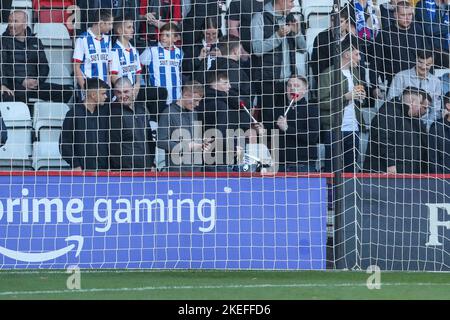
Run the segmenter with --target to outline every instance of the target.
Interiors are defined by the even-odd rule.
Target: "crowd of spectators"
[[[151,0],[85,1],[78,4],[83,10],[81,30],[75,35],[73,59],[74,87],[48,83],[49,67],[42,42],[29,30],[26,12],[15,10],[10,13],[7,28],[0,40],[2,61],[0,78],[2,101],[21,101],[30,104],[30,99],[70,103],[71,107],[64,121],[60,142],[61,155],[74,170],[156,170],[156,149],[165,151],[165,171],[229,171],[276,170],[284,172],[334,172],[335,150],[342,149],[344,172],[371,171],[397,173],[450,173],[450,162],[447,155],[450,149],[450,101],[448,76],[438,77],[433,72],[438,68],[448,68],[450,32],[449,5],[447,0],[422,0],[415,5],[405,0],[393,0],[378,6],[375,0],[351,0],[339,10],[340,35],[331,27],[319,33],[314,42],[305,75],[299,74],[297,54],[307,52],[306,25],[294,8],[296,0],[232,0],[227,9],[223,0]],[[372,122],[362,115],[366,108],[376,109]],[[319,144],[325,145],[323,168],[319,163]],[[363,134],[369,137],[367,150],[360,148]],[[2,123],[2,144],[6,140]]]

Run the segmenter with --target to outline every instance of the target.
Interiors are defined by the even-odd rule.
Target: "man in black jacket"
[[[233,119],[229,119],[228,110],[229,110],[228,103],[228,97],[231,87],[227,73],[224,71],[210,71],[206,73],[207,79],[207,85],[205,91],[205,96],[197,109],[198,120],[201,121],[204,127],[204,131],[211,129],[218,129],[224,138],[229,125],[237,128],[239,119],[238,117],[233,117]]]
[[[380,90],[377,88],[379,76],[382,81],[387,81],[387,86],[389,87],[394,76],[398,72],[412,68],[416,62],[416,53],[418,49],[423,50],[430,47],[430,43],[424,35],[424,33],[420,25],[414,21],[414,9],[407,1],[400,1],[395,8],[394,16],[395,20],[389,25],[384,27],[378,34],[375,41],[375,54],[371,58],[371,81],[374,86],[373,96],[380,97]]]
[[[27,14],[23,11],[18,10],[12,12],[9,17],[8,27],[2,36],[0,41],[2,56],[2,83],[15,92],[14,96],[16,101],[28,102],[29,98],[38,98],[47,101],[51,100],[57,102],[68,102],[72,95],[72,88],[65,86],[45,82],[49,72],[49,67],[42,42],[36,36],[32,35],[29,27],[27,27]]]
[[[275,95],[275,106],[272,115],[267,115],[266,118],[271,118],[271,121],[267,123],[267,129],[279,129],[279,171],[294,172],[316,172],[315,163],[317,159],[317,144],[319,140],[320,130],[320,126],[319,109],[317,104],[308,103],[306,100],[308,89],[307,80],[303,77],[297,77],[293,76],[288,81],[286,87],[286,93]],[[291,109],[288,105],[292,105]]]
[[[150,117],[146,112],[145,105],[134,101],[133,86],[131,82],[128,78],[124,77],[116,81],[114,89],[115,97],[118,99],[110,105],[110,165],[111,169],[122,170],[151,170],[154,166],[154,162],[156,142],[154,141],[150,125]]]
[[[239,108],[240,101],[243,101],[247,106],[251,106],[250,102],[251,98],[251,83],[250,76],[247,69],[243,68],[240,63],[240,57],[243,49],[238,38],[232,36],[221,38],[218,46],[221,56],[217,57],[212,63],[210,70],[225,71],[228,73],[229,80],[231,87],[229,91],[229,103],[231,108]]]
[[[191,9],[188,15],[183,19],[182,24],[181,30],[183,30],[182,34],[183,40],[183,50],[186,51],[186,47],[189,46],[193,49],[194,45],[200,37],[201,31],[207,17],[220,17],[222,10],[222,1],[214,0],[191,0]]]
[[[333,51],[334,44],[333,31],[333,27],[331,27],[319,33],[316,37],[313,44],[313,49],[311,54],[311,58],[309,62],[313,75],[317,76],[325,70],[330,67],[333,62],[333,59],[335,55]],[[349,10],[343,8],[340,12],[340,29],[341,33],[340,37],[341,41],[349,33],[356,35],[356,29],[355,22],[349,18]]]
[[[107,98],[107,90],[109,90],[109,86],[101,80],[96,78],[86,79],[86,100],[81,104],[76,104],[73,108],[68,111],[64,120],[60,140],[60,149],[63,159],[75,170],[87,170],[108,169],[108,116],[107,107],[104,105]]]
[[[234,139],[234,132],[241,127],[240,118],[240,110],[235,108],[230,108],[228,104],[228,96],[231,89],[231,85],[226,71],[209,71],[207,74],[207,86],[205,92],[205,97],[197,110],[198,118],[204,125],[205,136],[206,141],[214,141],[213,148],[213,152],[205,154],[205,171],[228,171],[228,165],[234,164],[234,147],[237,143],[229,139]],[[210,166],[215,164],[215,168]]]
[[[395,8],[397,5],[401,0],[391,0],[388,2],[380,4],[380,10],[381,22],[382,28],[388,27],[391,23],[395,22],[395,15],[394,17],[395,12]]]
[[[388,102],[380,108],[379,113],[372,122],[371,127],[370,142],[366,153],[366,157],[364,165],[364,169],[378,172],[397,173],[427,173],[428,149],[426,126],[422,123],[421,118],[427,111],[425,105],[421,103],[422,98],[417,88],[408,87],[403,92],[401,97],[392,100]]]
[[[450,174],[450,156],[449,158],[450,150],[450,92],[443,97],[444,112],[443,117],[432,124],[428,137],[429,149],[429,159],[430,167],[429,169],[430,173],[445,174]]]

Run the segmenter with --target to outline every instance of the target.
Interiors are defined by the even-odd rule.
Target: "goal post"
[[[448,10],[432,1],[330,0],[232,0],[204,1],[162,0],[107,2],[73,1],[12,1],[11,8],[2,8],[0,87],[0,269],[64,269],[72,265],[92,269],[221,269],[244,270],[365,270],[375,265],[384,270],[421,271],[450,271],[449,237],[450,111]]]

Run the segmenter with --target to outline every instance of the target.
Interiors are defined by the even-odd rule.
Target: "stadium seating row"
[[[34,105],[32,118],[29,109],[26,104],[19,102],[6,102],[0,103],[0,111],[4,121],[8,130],[8,139],[5,145],[0,148],[0,170],[28,169],[41,170],[52,170],[69,169],[69,165],[61,157],[59,146],[59,140],[63,122],[67,112],[69,110],[69,106],[63,103],[47,102],[38,101]],[[157,168],[161,168],[165,166],[165,157],[164,150],[156,148],[156,162]],[[157,122],[151,122],[152,129],[157,131]]]
[[[61,159],[58,143],[63,121],[69,108],[67,105],[61,103],[45,102],[36,102],[34,105],[34,113],[32,119],[28,106],[20,102],[4,102],[0,104],[0,110],[8,131],[8,139],[5,145],[0,148],[0,167],[2,170],[7,169],[27,169],[34,168],[35,170],[46,169],[61,169],[69,167],[67,163]]]
[[[69,165],[62,159],[59,149],[59,139],[64,119],[66,114],[69,109],[68,105],[61,103],[37,101],[34,105],[32,118],[29,109],[26,104],[19,102],[6,102],[0,103],[0,110],[8,130],[8,139],[6,144],[0,148],[0,170],[28,169],[41,170],[52,170],[69,169]],[[156,148],[156,162],[157,168],[161,168],[165,166],[164,159],[165,159],[164,150]],[[319,168],[324,157],[324,145],[318,145],[320,157],[317,165]],[[368,121],[375,115],[376,110],[365,110],[364,115]],[[362,146],[361,150],[365,151],[368,137],[362,136]],[[157,123],[152,121],[151,125],[153,130],[157,130]]]

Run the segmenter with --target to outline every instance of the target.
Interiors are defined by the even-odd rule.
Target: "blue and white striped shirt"
[[[99,78],[106,82],[109,72],[109,66],[111,59],[111,45],[110,36],[104,34],[99,40],[92,32],[90,28],[76,40],[73,57],[73,61],[81,63],[81,70],[86,78]]]
[[[119,76],[120,77],[127,77],[131,81],[133,85],[136,83],[136,75],[141,73],[141,66],[138,51],[133,46],[129,45],[126,49],[121,42],[117,40],[114,45],[112,49],[112,54],[111,73]]]
[[[166,88],[168,93],[167,104],[169,104],[181,98],[181,68],[183,56],[182,49],[175,47],[171,50],[164,48],[159,42],[158,46],[148,48],[140,55],[141,64],[147,66],[148,70],[148,85],[156,87],[162,87]]]

